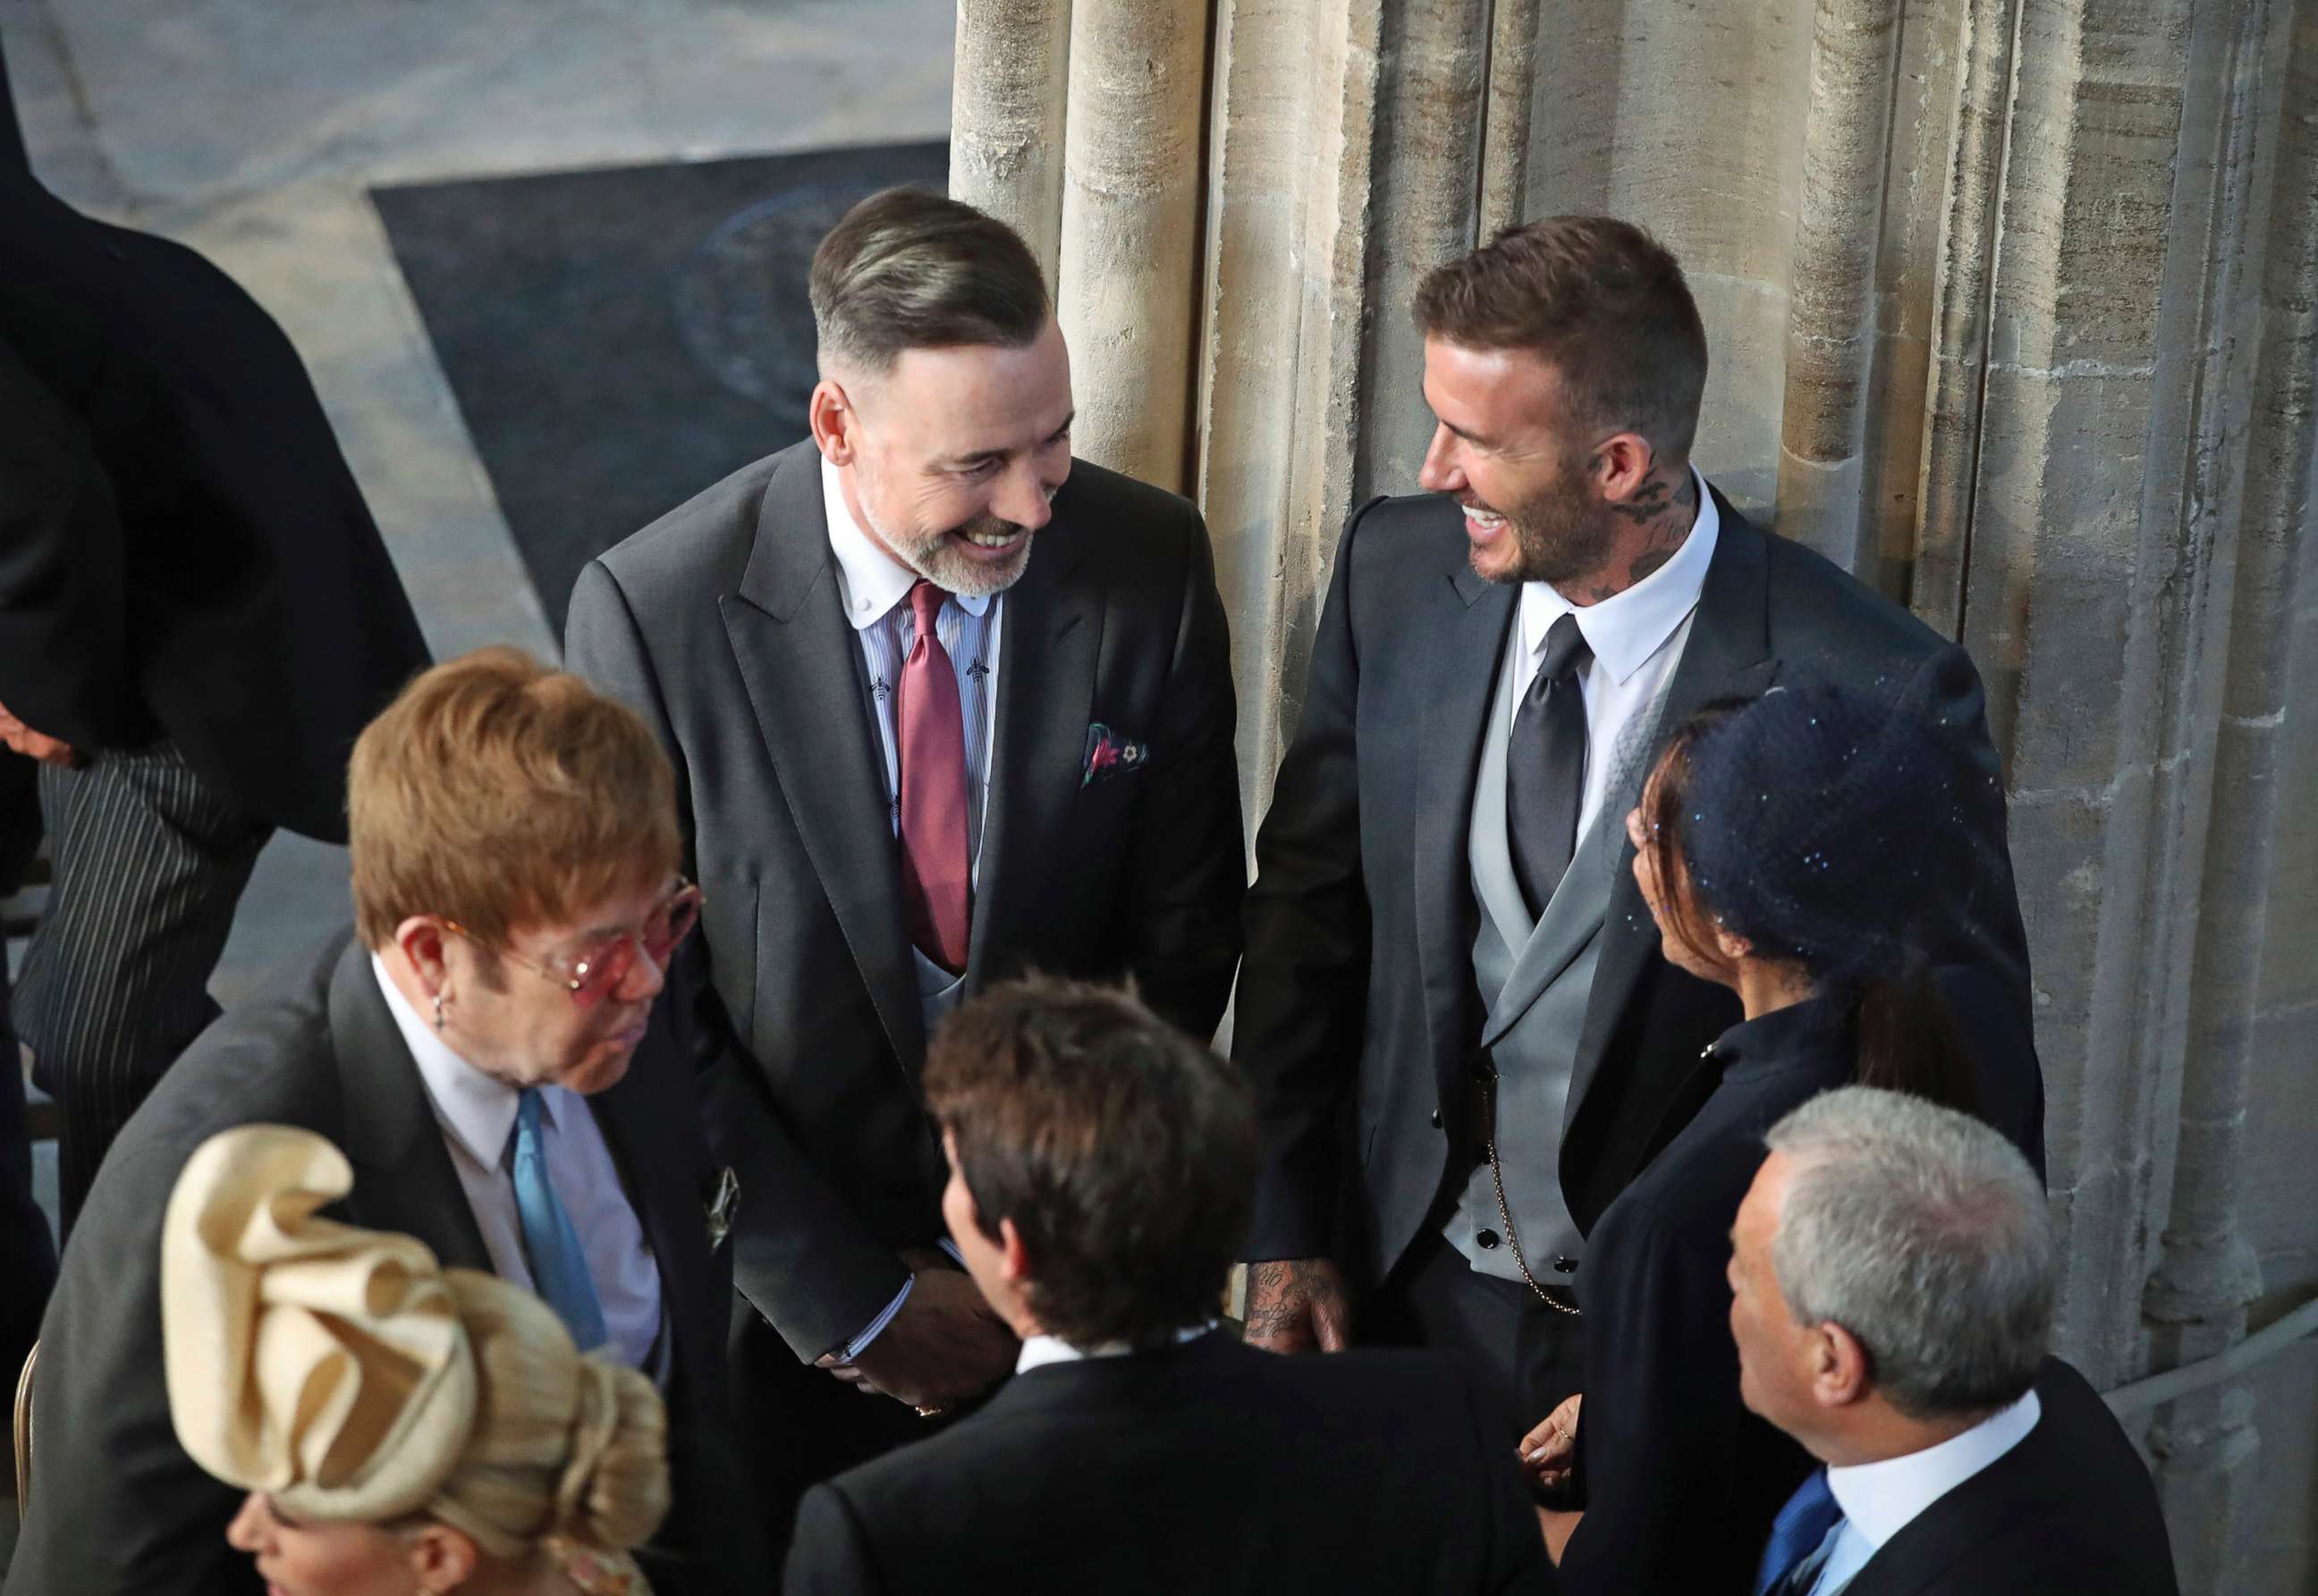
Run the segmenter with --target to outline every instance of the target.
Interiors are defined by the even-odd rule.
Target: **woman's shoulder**
[[[1651,1229],[1674,1236],[1707,1226],[1716,1245],[1727,1245],[1727,1232],[1738,1206],[1765,1153],[1765,1134],[1780,1117],[1822,1092],[1849,1082],[1854,1061],[1831,1050],[1812,1050],[1728,1073],[1686,1126],[1675,1135],[1611,1206],[1596,1227],[1596,1236],[1647,1220]]]

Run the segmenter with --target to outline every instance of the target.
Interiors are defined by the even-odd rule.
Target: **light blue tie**
[[[513,1162],[513,1183],[521,1233],[537,1291],[564,1323],[582,1352],[602,1346],[607,1339],[602,1310],[575,1227],[549,1179],[541,1132],[542,1106],[537,1088],[527,1088],[519,1093]]]
[[[1756,1596],[1779,1596],[1808,1591],[1810,1582],[1803,1577],[1808,1573],[1813,1580],[1825,1559],[1817,1555],[1823,1551],[1844,1516],[1829,1488],[1825,1469],[1816,1469],[1796,1491],[1777,1515],[1762,1557],[1754,1588]]]

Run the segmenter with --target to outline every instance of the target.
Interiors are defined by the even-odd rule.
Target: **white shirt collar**
[[[487,1169],[499,1166],[518,1110],[518,1090],[472,1065],[456,1054],[413,1008],[391,979],[380,955],[373,950],[371,960],[378,983],[417,1067],[437,1119],[475,1161]],[[540,1093],[543,1109],[550,1122],[554,1118],[558,1092],[550,1089]]]
[[[917,573],[902,564],[874,542],[857,522],[846,502],[840,470],[824,455],[820,458],[828,537],[838,568],[840,596],[848,623],[858,632],[878,622],[901,602],[919,578]],[[948,595],[967,613],[979,617],[987,609],[992,596]]]
[[[1936,1502],[1999,1460],[2029,1434],[2041,1417],[2041,1403],[2033,1388],[2018,1401],[1950,1439],[1917,1452],[1875,1463],[1828,1469],[1828,1485],[1849,1525],[1874,1548],[1878,1548]]]
[[[1576,606],[1548,583],[1538,580],[1522,585],[1522,622],[1524,648],[1532,655],[1542,650],[1552,624],[1563,614],[1574,614],[1595,661],[1622,684],[1654,656],[1698,603],[1719,536],[1719,511],[1703,477],[1692,467],[1699,507],[1688,536],[1666,564],[1631,587],[1590,606]]]
[[[1128,1342],[1108,1342],[1080,1348],[1054,1336],[1042,1333],[1025,1338],[1018,1359],[1017,1375],[1045,1365],[1130,1356],[1135,1349]],[[1176,1334],[1176,1345],[1181,1345],[1206,1334],[1216,1328],[1212,1321],[1180,1330]]]

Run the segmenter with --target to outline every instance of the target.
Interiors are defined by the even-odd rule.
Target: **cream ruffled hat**
[[[468,1439],[479,1394],[475,1361],[452,1293],[431,1251],[412,1237],[363,1230],[315,1216],[352,1189],[352,1169],[338,1149],[311,1131],[256,1124],[212,1136],[188,1161],[166,1208],[162,1231],[161,1300],[165,1365],[175,1430],[188,1455],[221,1482],[268,1494],[293,1515],[378,1522],[421,1509],[454,1466]]]

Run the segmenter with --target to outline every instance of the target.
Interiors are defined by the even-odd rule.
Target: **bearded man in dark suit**
[[[710,1134],[750,1193],[739,1221],[733,1375],[769,1520],[785,1527],[804,1486],[912,1436],[1011,1370],[1016,1338],[939,1246],[944,1164],[917,1085],[929,1033],[945,1012],[989,982],[1033,966],[1054,974],[1133,977],[1152,1006],[1197,1036],[1214,1032],[1233,979],[1244,872],[1226,632],[1203,521],[1185,500],[1072,458],[1070,359],[1034,257],[1004,224],[938,194],[891,190],[857,206],[819,246],[810,276],[822,375],[810,400],[811,437],[714,485],[583,569],[568,611],[569,660],[654,724],[677,761],[688,857],[706,896],[700,959],[690,973],[705,1041]]]
[[[1362,1338],[1457,1348],[1489,1376],[1513,1438],[1579,1386],[1582,1336],[1574,1293],[1593,1221],[1680,1124],[1684,1084],[1707,1045],[1741,1016],[1733,995],[1667,964],[1632,877],[1623,820],[1661,737],[1712,698],[1764,692],[1789,675],[1834,678],[1957,731],[1973,771],[1958,822],[1986,867],[1954,884],[1934,958],[1987,969],[2027,1024],[2026,962],[1979,677],[1963,651],[1821,558],[1755,528],[1690,463],[1708,363],[1704,330],[1676,261],[1638,227],[1577,215],[1523,224],[1428,276],[1414,307],[1425,337],[1424,395],[1439,423],[1414,497],[1370,500],[1345,529],[1316,639],[1302,719],[1259,836],[1233,1043],[1263,1103],[1268,1154],[1250,1250],[1250,1339],[1280,1350],[1345,1345],[1357,1303]]]

